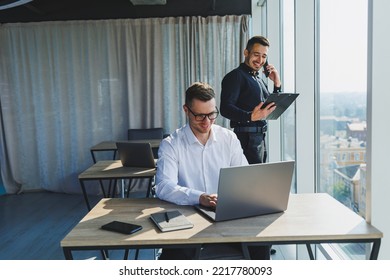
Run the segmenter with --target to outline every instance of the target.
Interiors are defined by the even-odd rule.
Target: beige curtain
[[[0,88],[2,128],[0,145],[2,178],[8,194],[29,189],[44,189],[57,192],[78,193],[80,188],[77,178],[78,174],[93,164],[89,148],[100,141],[126,139],[128,128],[163,127],[167,134],[186,122],[182,109],[185,89],[194,81],[210,82],[217,94],[217,104],[219,104],[220,83],[224,75],[238,65],[242,58],[242,53],[249,35],[249,16],[193,17],[82,21],[28,23],[20,24],[5,24],[0,26]],[[228,121],[220,117],[218,123],[228,127]],[[93,192],[99,192],[97,185]]]

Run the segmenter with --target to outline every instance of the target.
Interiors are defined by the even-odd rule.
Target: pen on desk
[[[169,222],[170,218],[169,220],[168,212],[165,212],[165,218],[166,222]]]

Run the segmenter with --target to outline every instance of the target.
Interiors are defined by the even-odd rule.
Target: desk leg
[[[149,198],[151,194],[151,190],[152,186],[153,177],[151,177],[150,176],[149,181],[147,192],[146,197]]]
[[[63,252],[66,260],[73,260],[73,256],[71,250],[72,249],[67,248],[63,248]]]
[[[311,246],[311,244],[306,244],[307,249],[309,256],[310,260],[315,260],[315,259]]]
[[[96,162],[96,158],[94,153],[91,149],[91,152],[90,150],[93,161],[94,165]]]
[[[88,210],[89,212],[91,209],[87,195],[85,187],[84,182],[83,180],[79,180],[80,182],[80,183],[84,197]]]
[[[243,255],[245,259],[249,260],[251,259],[248,247],[248,244],[246,243],[241,243],[241,248]]]
[[[110,194],[109,195],[108,193],[109,197],[114,198],[116,197],[117,185],[117,179],[115,179],[111,180],[110,181],[110,189],[112,186],[111,193],[111,197]],[[111,186],[112,181],[113,181],[113,183]]]
[[[130,191],[132,180],[132,178],[130,178],[128,179],[128,183],[126,197],[129,198]]]
[[[129,249],[125,249],[124,258],[124,260],[128,260],[129,253]]]
[[[370,256],[370,260],[377,260],[379,252],[381,241],[381,239],[378,239],[374,241],[373,244]]]
[[[109,258],[109,254],[108,250],[101,250],[101,252],[103,260],[108,260]]]
[[[106,196],[106,191],[105,193],[104,185],[102,180],[99,180],[100,186],[104,197],[106,198],[109,196]]]
[[[201,251],[202,245],[197,246],[195,248],[195,252],[194,259],[199,260],[200,258]]]

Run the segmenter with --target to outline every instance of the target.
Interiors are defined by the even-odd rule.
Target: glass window
[[[367,64],[368,0],[318,0],[318,20],[319,32],[318,36],[319,62],[319,124],[317,134],[319,161],[317,165],[319,177],[318,192],[326,192],[333,196],[352,210],[365,217],[365,192],[366,124],[367,74]],[[365,249],[363,245],[347,245],[334,246],[335,249],[352,258],[365,259]]]

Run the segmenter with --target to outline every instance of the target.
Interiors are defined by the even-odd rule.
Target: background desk
[[[89,168],[83,172],[78,176],[84,197],[88,210],[91,210],[90,204],[88,198],[85,186],[85,181],[92,180],[110,180],[124,179],[143,178],[149,178],[149,184],[146,196],[150,196],[152,180],[156,173],[156,168],[127,167],[123,167],[123,166],[120,160],[107,160],[105,161],[99,161]],[[101,182],[102,191],[104,195],[104,188]],[[108,190],[108,194],[111,192]]]
[[[91,155],[93,159],[93,162],[96,163],[96,157],[95,152],[112,151],[113,153],[113,158],[111,159],[115,160],[116,158],[117,147],[116,144],[117,141],[104,141],[95,145],[90,148]],[[160,139],[146,139],[142,140],[122,140],[131,143],[150,143],[152,149],[158,148],[162,140]]]
[[[168,203],[154,198],[142,199],[102,199],[82,220],[61,242],[66,259],[72,259],[72,250],[121,249],[163,248],[169,247],[200,246],[207,243],[221,243],[240,242],[247,245],[262,244],[303,244],[334,243],[373,243],[370,259],[376,259],[378,255],[382,233],[359,216],[327,194],[292,194],[290,198],[288,208],[286,212],[229,221],[213,223],[203,217],[191,206],[180,206]],[[195,226],[191,229],[162,233],[156,228],[149,218],[151,213],[178,208]],[[125,235],[101,230],[99,226],[114,220],[135,223],[143,226],[143,230],[133,235]]]

